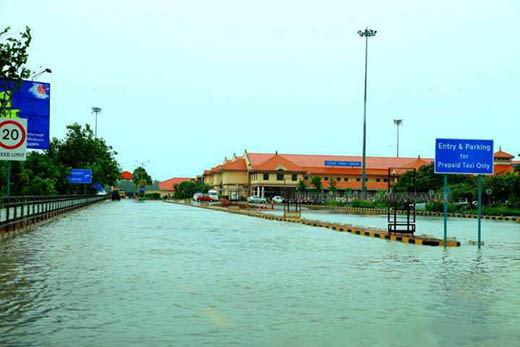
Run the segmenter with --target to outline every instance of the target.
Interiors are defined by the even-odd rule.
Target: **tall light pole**
[[[367,90],[367,68],[368,46],[368,38],[376,35],[377,31],[367,28],[363,31],[358,31],[358,33],[361,37],[365,37],[366,41],[365,54],[365,73],[364,96],[364,106],[363,129],[363,143],[362,164],[362,195],[364,196],[366,192],[366,112]]]
[[[98,113],[102,112],[100,107],[92,107],[92,113],[96,114],[95,115],[95,138],[97,138],[97,119]]]
[[[399,158],[399,128],[402,124],[403,119],[394,119],[393,121],[397,128],[397,158]]]

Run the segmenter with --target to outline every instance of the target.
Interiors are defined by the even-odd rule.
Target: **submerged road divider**
[[[81,196],[74,195],[70,196],[25,196],[0,198],[0,240],[12,237],[14,235],[28,230],[41,222],[55,218],[63,214],[107,199],[107,196]]]
[[[325,222],[317,220],[303,219],[291,219],[266,213],[247,210],[231,209],[221,207],[206,205],[194,205],[190,203],[186,203],[169,200],[164,202],[175,204],[224,212],[271,220],[293,223],[297,223],[305,225],[330,229],[339,232],[348,232],[356,235],[365,236],[387,240],[400,242],[410,244],[429,246],[444,246],[443,240],[428,236],[391,233],[384,229],[356,226],[345,224]],[[454,240],[448,240],[447,247],[459,247],[461,242]]]

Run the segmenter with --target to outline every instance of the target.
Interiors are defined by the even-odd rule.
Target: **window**
[[[283,181],[284,179],[284,174],[282,173],[278,173],[277,176],[277,180],[279,181]]]
[[[305,180],[309,180],[309,176],[307,174],[304,178]]]
[[[381,182],[381,179],[380,178],[376,178],[376,182]]]
[[[361,181],[361,178],[356,178],[356,181],[359,182]]]
[[[329,179],[326,175],[324,178],[325,181],[328,181]]]
[[[340,182],[341,181],[341,177],[337,177],[337,182]]]
[[[292,181],[297,181],[297,174],[292,174]]]
[[[346,178],[345,176],[343,179],[344,182],[347,182],[348,180],[347,176]]]
[[[385,177],[384,182],[388,182],[388,178],[387,180]]]
[[[264,173],[263,176],[263,180],[267,181],[268,179],[269,181],[269,174],[268,173]]]

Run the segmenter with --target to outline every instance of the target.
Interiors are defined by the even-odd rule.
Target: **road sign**
[[[493,140],[450,139],[436,139],[435,150],[435,173],[442,174],[471,174],[492,175],[494,171],[493,144]]]
[[[47,149],[49,146],[49,132],[50,110],[50,84],[41,82],[29,81],[24,80],[20,89],[11,96],[7,101],[6,109],[0,117],[16,119],[27,119],[28,123],[26,128],[27,132],[27,148],[32,149]],[[7,88],[4,83],[0,83],[0,97],[5,97],[5,91],[1,88]]]
[[[27,119],[12,119],[0,118],[0,160],[22,161],[26,161],[27,127]]]
[[[90,169],[72,169],[69,176],[67,178],[69,183],[74,184],[88,184],[92,183],[92,173]]]
[[[326,166],[330,166],[349,167],[359,167],[361,166],[361,162],[355,161],[328,161],[328,160],[324,162],[325,167]]]

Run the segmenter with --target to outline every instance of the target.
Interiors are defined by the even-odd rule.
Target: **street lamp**
[[[362,195],[366,194],[366,111],[367,89],[367,68],[368,46],[368,38],[376,35],[377,31],[367,28],[363,31],[358,31],[358,33],[361,37],[365,37],[366,41],[365,56],[365,73],[364,96],[364,106],[363,129],[363,143],[362,164]]]
[[[97,119],[98,113],[102,112],[100,107],[92,107],[92,113],[96,114],[95,115],[95,138],[97,138]]]
[[[33,80],[38,77],[44,73],[50,73],[48,74],[52,73],[52,70],[50,68],[46,68],[41,71],[32,75],[31,77],[31,81],[35,81]]]
[[[397,158],[399,158],[399,128],[402,124],[403,119],[394,119],[393,121],[397,128]]]

